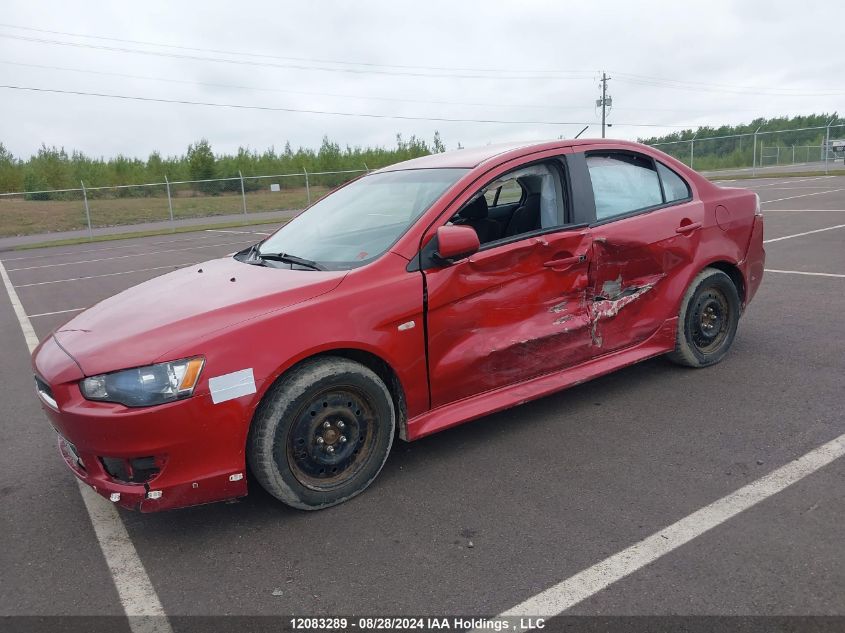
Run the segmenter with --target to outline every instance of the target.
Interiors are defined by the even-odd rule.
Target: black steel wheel
[[[693,367],[705,367],[719,362],[727,353],[734,339],[737,330],[741,307],[740,299],[736,287],[730,277],[722,271],[712,268],[707,268],[698,274],[690,285],[682,301],[679,317],[677,337],[675,350],[668,355],[672,361],[682,365]]]
[[[335,387],[316,395],[297,415],[288,434],[287,456],[290,467],[295,477],[304,485],[315,490],[328,490],[342,485],[356,474],[367,461],[375,443],[376,431],[376,416],[374,408],[366,395],[351,387]]]
[[[383,467],[392,444],[396,422],[392,396],[379,376],[363,365],[342,357],[318,357],[298,365],[282,376],[267,394],[256,412],[249,434],[247,458],[251,469],[261,485],[272,495],[293,507],[310,510],[336,505],[358,494],[368,487]]]
[[[708,354],[719,348],[728,334],[730,327],[730,309],[727,297],[721,289],[711,286],[699,295],[693,310],[691,327],[692,331],[692,340],[697,349],[704,354]]]

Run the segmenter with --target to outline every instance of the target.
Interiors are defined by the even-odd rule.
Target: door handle
[[[676,228],[675,232],[679,234],[683,234],[690,233],[701,228],[703,224],[700,222],[696,222],[682,225]]]
[[[553,268],[553,269],[566,267],[585,262],[587,258],[586,254],[582,254],[573,256],[544,262],[543,266],[547,268]]]

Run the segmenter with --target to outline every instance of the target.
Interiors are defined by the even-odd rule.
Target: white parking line
[[[813,276],[818,276],[840,278],[845,278],[845,274],[835,274],[831,273],[811,272],[791,270],[768,269],[764,269],[764,271],[770,273],[791,274]]]
[[[762,201],[761,204],[769,204],[777,202],[799,198],[819,195],[823,195],[832,193],[845,191],[845,188],[841,188],[839,189],[829,190],[818,192],[803,194],[775,199],[773,200]]]
[[[572,576],[502,613],[499,617],[528,616],[553,616],[563,612],[674,550],[817,471],[845,454],[845,433],[767,475],[737,490],[629,547]]]
[[[97,539],[114,582],[123,610],[129,618],[129,626],[134,633],[173,633],[159,598],[114,505],[92,491],[80,481],[76,480]],[[34,351],[38,344],[38,339],[2,262],[0,262],[0,275],[23,333],[29,352]]]
[[[807,235],[823,232],[836,229],[845,228],[845,224],[842,224],[833,226],[804,232],[780,237],[763,240],[763,243],[770,243],[784,240]]]
[[[28,347],[31,353],[37,346],[39,341],[21,303],[18,295],[13,286],[2,261],[0,261],[0,276],[4,284],[16,316],[19,322]]]
[[[171,269],[175,270],[181,268],[195,265],[196,261],[191,263],[162,266],[109,273],[71,278],[21,284],[15,286],[15,288],[21,288],[46,285],[76,281],[94,279],[135,273],[152,271],[166,269]]]
[[[117,260],[135,257],[145,257],[153,255],[176,252],[183,252],[195,250],[242,244],[248,240],[242,239],[237,241],[207,245],[183,247],[176,249],[170,249],[158,251],[154,251],[104,258],[71,262],[48,264],[43,265],[8,269],[8,272],[12,272],[66,266]]]
[[[779,179],[775,182],[747,185],[747,188],[775,187],[778,185],[799,183],[802,182],[807,182],[824,179],[834,178],[836,176],[818,176],[820,177],[815,177],[799,179]]]
[[[273,234],[269,232],[247,231],[223,230],[206,229],[205,232],[224,233],[240,234],[261,235],[267,236]]]
[[[818,213],[822,212],[827,213],[841,213],[845,212],[845,209],[766,209],[764,212],[765,214],[777,212],[779,213],[783,212],[788,213]]]
[[[195,235],[194,237],[159,241],[116,245],[90,249],[76,250],[69,252],[62,252],[58,253],[54,252],[10,258],[3,258],[3,262],[21,261],[73,255],[84,253],[92,253],[131,248],[137,248],[147,246],[155,246],[187,242],[199,240],[206,240],[215,238],[217,236],[199,235]],[[132,238],[135,239],[145,239],[143,238]]]
[[[770,191],[791,190],[801,190],[820,189],[824,189],[829,188],[829,185],[801,185],[797,186],[775,186],[771,187]]]
[[[69,309],[56,311],[52,312],[48,312],[36,314],[32,314],[28,315],[29,319],[60,314],[75,312],[79,312],[84,310],[87,308],[80,308],[76,309]]]

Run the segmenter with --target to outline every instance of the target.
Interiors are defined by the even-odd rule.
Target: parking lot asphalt
[[[765,219],[769,270],[759,293],[743,317],[733,350],[721,364],[704,370],[687,370],[657,358],[546,398],[413,442],[396,444],[382,474],[367,492],[346,504],[316,513],[301,513],[279,504],[253,484],[246,500],[151,515],[120,512],[120,518],[167,615],[496,614],[593,565],[845,433],[841,396],[844,376],[845,240],[845,226],[845,177],[723,182],[759,192]],[[840,543],[845,513],[845,463],[839,459],[572,607],[577,614],[845,614],[845,550]],[[6,546],[0,552],[0,614],[122,614],[120,600],[76,483],[55,451],[55,439],[32,390],[27,347],[7,296],[0,297],[0,335],[5,353],[0,368],[1,439],[6,453],[0,465],[0,495]],[[243,233],[219,231],[6,253],[0,259],[39,338],[84,308],[127,287],[179,267],[236,251],[261,238],[271,227],[251,227]]]

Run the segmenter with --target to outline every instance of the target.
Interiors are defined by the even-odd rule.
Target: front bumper
[[[243,398],[215,404],[207,393],[163,405],[141,408],[129,408],[118,404],[87,401],[78,388],[78,376],[65,375],[69,380],[55,384],[40,373],[45,383],[49,384],[52,402],[41,395],[42,406],[59,436],[59,452],[74,474],[99,494],[125,508],[151,512],[241,497],[247,494],[245,471],[245,443],[252,412],[250,398]],[[107,463],[149,461],[154,458],[156,469],[137,484],[115,475],[115,467],[107,468]]]

